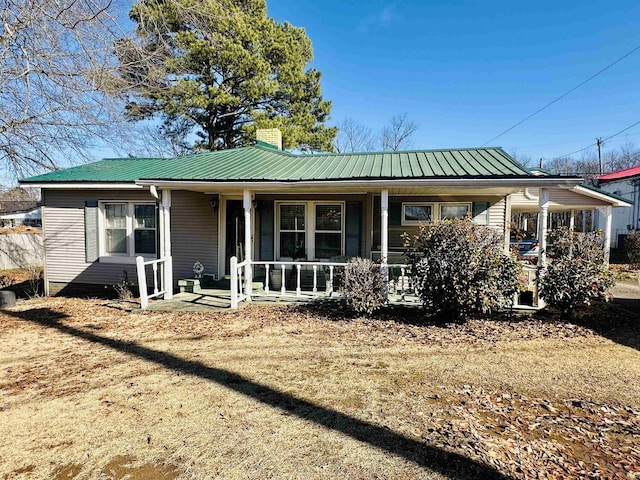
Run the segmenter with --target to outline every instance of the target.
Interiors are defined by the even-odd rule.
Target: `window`
[[[277,258],[308,259],[327,259],[343,255],[344,249],[344,202],[325,202],[305,201],[296,203],[282,202],[277,202],[276,207],[278,226],[277,244],[275,249]]]
[[[306,241],[305,237],[306,219],[306,204],[280,204],[280,222],[279,257],[306,258]]]
[[[322,259],[327,259],[341,255],[342,251],[342,204],[317,204],[315,207],[315,258]]]
[[[417,225],[421,223],[426,224],[431,223],[433,214],[433,204],[429,203],[402,203],[402,225]]]
[[[114,202],[103,202],[101,206],[103,232],[102,237],[102,254],[106,256],[112,256],[131,257],[139,255],[150,257],[155,257],[157,253],[157,218],[156,205],[152,203]]]
[[[470,213],[471,208],[471,204],[467,203],[449,203],[445,204],[440,204],[440,220],[462,219],[466,215]]]

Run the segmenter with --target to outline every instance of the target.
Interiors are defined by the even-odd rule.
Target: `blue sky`
[[[415,148],[479,146],[586,79],[640,44],[640,1],[531,2],[411,1],[400,2],[267,0],[269,16],[305,28],[313,44],[315,56],[313,66],[322,72],[323,95],[333,102],[331,123],[338,124],[347,117],[378,130],[394,115],[405,113],[420,126],[413,139]],[[596,137],[607,137],[640,120],[640,51],[637,51],[565,98],[490,144],[503,146],[508,152],[548,159],[575,151],[594,142]],[[640,148],[640,129],[639,125],[606,143],[605,150],[633,141]]]

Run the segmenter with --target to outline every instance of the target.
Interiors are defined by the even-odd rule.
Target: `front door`
[[[230,258],[235,255],[239,262],[244,261],[245,257],[244,246],[245,231],[244,212],[242,200],[226,200],[226,224],[225,247],[225,275],[230,275]]]

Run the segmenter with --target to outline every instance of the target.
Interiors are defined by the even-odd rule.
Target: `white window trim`
[[[289,200],[284,201],[274,201],[275,215],[275,231],[274,252],[274,258],[278,260],[289,257],[279,257],[280,247],[280,205],[305,205],[305,257],[309,260],[316,260],[315,253],[315,234],[325,232],[325,231],[315,231],[316,221],[315,216],[316,212],[315,205],[341,205],[341,228],[340,232],[341,238],[341,250],[340,255],[344,255],[345,247],[345,233],[346,205],[346,201],[314,200],[303,200],[299,201]],[[326,231],[328,233],[337,233],[337,231]]]
[[[438,221],[442,220],[441,215],[441,207],[446,206],[467,205],[469,214],[473,214],[473,202],[428,202],[412,201],[410,202],[402,202],[401,223],[402,226],[417,226],[421,224],[430,225]],[[405,217],[405,206],[432,206],[432,215],[431,222],[425,222],[406,220]]]
[[[279,256],[280,248],[280,243],[281,233],[298,233],[303,232],[305,239],[305,258],[308,258],[309,246],[307,229],[309,225],[309,215],[307,201],[284,201],[282,202],[275,202],[277,223],[276,236],[274,258],[290,258],[288,257],[283,257]],[[280,207],[283,206],[305,206],[305,217],[304,221],[305,225],[305,229],[291,230],[280,230],[280,220],[281,214]]]
[[[433,202],[402,202],[401,221],[401,226],[416,226],[422,224],[431,224],[435,221],[436,213],[436,204]],[[405,206],[430,206],[432,211],[431,212],[431,222],[424,222],[412,220],[406,220],[405,211]]]
[[[135,240],[133,219],[135,210],[135,205],[151,205],[156,206],[156,202],[150,201],[116,200],[102,200],[98,202],[98,225],[99,233],[98,237],[99,251],[99,261],[106,263],[122,263],[124,264],[135,263],[136,256],[141,256],[135,254]],[[117,254],[119,253],[106,253],[105,204],[123,204],[127,205],[126,225],[127,235],[127,253]],[[141,254],[145,259],[154,259],[158,258],[158,245],[156,242],[156,254]],[[156,218],[156,236],[158,235],[159,229],[158,221]]]

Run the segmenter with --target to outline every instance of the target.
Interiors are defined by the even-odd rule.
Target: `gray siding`
[[[171,232],[174,280],[193,277],[193,266],[196,261],[201,262],[205,268],[205,274],[218,274],[218,219],[219,209],[214,210],[210,204],[211,196],[196,192],[184,191],[172,191]]]
[[[150,201],[154,200],[147,191],[110,191],[46,190],[43,196],[45,206],[44,213],[45,257],[48,282],[61,284],[76,283],[110,285],[118,282],[124,270],[133,282],[136,278],[135,264],[114,264],[96,262],[90,263],[85,262],[84,217],[85,200],[139,200]]]
[[[123,264],[107,263],[98,261],[89,263],[85,261],[84,218],[85,201],[123,200],[136,201],[155,201],[148,191],[134,190],[103,191],[77,190],[47,190],[43,193],[45,222],[45,249],[47,280],[58,291],[60,285],[72,283],[106,285],[112,285],[119,280],[124,270],[128,272],[129,279],[137,283],[135,264]],[[217,213],[212,210],[208,196],[199,193],[182,191],[173,191],[172,196],[171,222],[172,244],[172,251],[174,259],[174,284],[179,279],[193,276],[192,266],[195,261],[200,261],[206,266],[206,273],[217,273]]]

